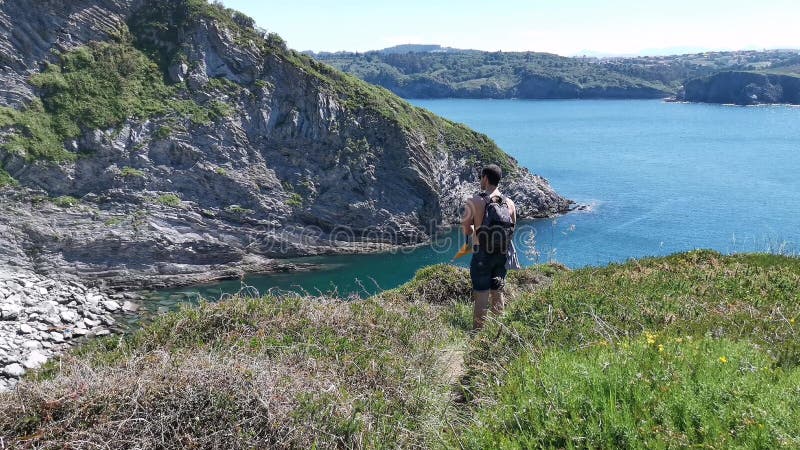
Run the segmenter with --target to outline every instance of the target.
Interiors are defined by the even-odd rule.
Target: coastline
[[[240,279],[250,275],[306,272],[320,269],[321,265],[299,261],[300,257],[268,259],[254,256],[240,263],[231,265],[181,266],[181,271],[156,274],[126,269],[109,270],[101,272],[39,273],[30,268],[14,267],[12,261],[0,270],[0,392],[12,389],[27,372],[38,368],[87,339],[108,335],[122,331],[121,314],[140,314],[147,292],[213,283],[226,280]],[[302,256],[307,257],[343,254],[362,255],[413,249],[432,244],[438,238],[454,229],[457,224],[450,224],[426,241],[409,245],[374,242],[355,242]],[[568,208],[560,212],[538,215],[529,219],[551,218],[586,209],[587,205],[570,203]]]

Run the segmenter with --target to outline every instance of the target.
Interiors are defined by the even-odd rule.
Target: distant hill
[[[697,102],[747,105],[785,103],[786,104],[800,104],[800,76],[788,74],[774,73],[731,71],[733,72],[723,72],[706,77],[698,78],[687,81],[678,96],[678,100]]]
[[[384,54],[403,54],[411,52],[422,53],[426,52],[431,53],[464,52],[473,51],[475,50],[465,50],[448,47],[443,47],[440,45],[410,44],[404,44],[382,49],[377,51]]]
[[[311,54],[315,58],[369,82],[382,86],[405,98],[518,98],[537,99],[560,98],[662,98],[677,95],[686,80],[709,76],[725,71],[756,71],[795,70],[800,64],[800,55],[797,50],[710,52],[684,55],[633,57],[565,57],[553,54],[534,52],[490,52],[447,48],[436,45],[403,45],[359,54],[346,52]]]

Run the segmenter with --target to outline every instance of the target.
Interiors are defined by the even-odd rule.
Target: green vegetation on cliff
[[[481,98],[659,98],[675,93],[685,80],[728,70],[790,70],[798,65],[797,52],[776,50],[770,51],[713,52],[704,54],[646,57],[586,58],[532,52],[491,52],[451,49],[444,51],[403,51],[392,49],[385,51],[373,51],[365,53],[327,53],[313,54],[315,58],[360,78],[385,87],[406,98],[432,98],[455,97]]]
[[[125,339],[96,340],[38,373],[12,393],[0,395],[0,431],[8,445],[63,447],[77,442],[148,448],[170,441],[176,446],[247,448],[268,446],[381,448],[385,447],[530,448],[706,447],[793,448],[800,445],[800,367],[800,345],[797,338],[800,314],[800,260],[763,254],[726,256],[710,251],[694,252],[573,271],[546,265],[511,274],[508,311],[474,336],[469,334],[471,312],[467,272],[447,265],[424,268],[409,284],[365,300],[342,301],[293,297],[236,298],[168,314]]]
[[[186,97],[185,86],[168,86],[156,65],[140,51],[133,47],[127,37],[117,42],[95,43],[58,55],[58,64],[49,64],[45,70],[32,76],[30,82],[41,91],[41,97],[22,111],[6,107],[0,109],[0,127],[13,129],[14,133],[2,144],[6,150],[23,155],[30,160],[62,161],[75,159],[78,153],[65,149],[65,141],[77,138],[86,130],[104,130],[120,125],[127,120],[143,120],[151,117],[169,115],[189,120],[196,124],[206,124],[229,113],[227,109],[212,100],[206,107]]]

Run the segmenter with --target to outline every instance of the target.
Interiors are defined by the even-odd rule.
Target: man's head
[[[484,167],[481,172],[481,176],[480,181],[482,190],[486,190],[490,186],[497,187],[502,177],[502,171],[500,167],[494,164],[491,164]]]

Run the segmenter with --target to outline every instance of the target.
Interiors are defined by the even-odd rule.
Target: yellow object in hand
[[[471,253],[471,246],[469,242],[466,242],[461,248],[453,258],[453,260],[459,259],[467,254]]]

